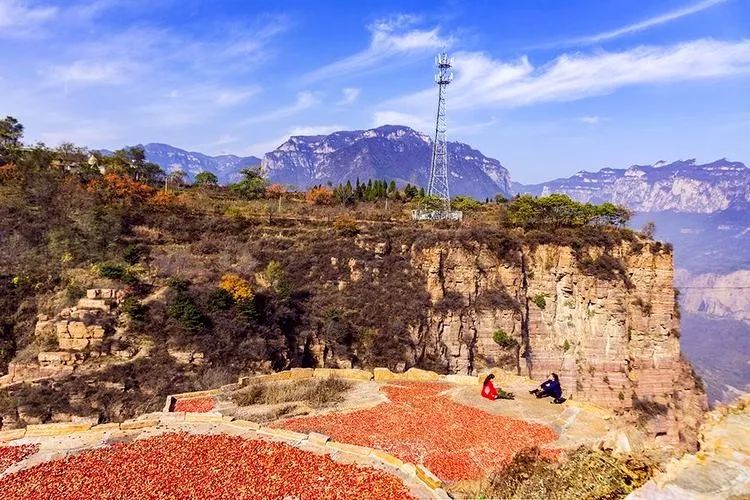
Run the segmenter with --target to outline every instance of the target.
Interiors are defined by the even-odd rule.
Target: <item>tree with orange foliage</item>
[[[332,205],[334,202],[334,197],[333,192],[330,188],[323,186],[312,187],[306,194],[306,199],[307,203],[311,204],[320,205]]]
[[[156,190],[152,187],[137,181],[128,176],[115,174],[106,174],[103,179],[106,190],[116,197],[130,199],[130,200],[143,202],[155,194]]]
[[[235,301],[239,302],[253,300],[253,295],[250,284],[247,280],[234,273],[227,273],[222,276],[219,286],[219,288],[224,290],[230,293]]]
[[[282,211],[281,210],[281,201],[287,191],[285,187],[281,184],[276,183],[269,185],[266,189],[266,196],[273,199],[278,199],[278,212]]]

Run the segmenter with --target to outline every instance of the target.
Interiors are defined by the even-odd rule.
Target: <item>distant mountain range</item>
[[[314,185],[330,183],[334,184],[372,179],[395,180],[399,185],[412,184],[426,187],[433,143],[429,137],[405,126],[385,126],[368,130],[335,132],[329,135],[291,137],[275,150],[266,154],[262,161],[254,156],[242,157],[232,155],[210,156],[196,152],[189,152],[166,144],[150,143],[143,146],[148,160],[160,165],[166,172],[180,169],[188,173],[191,179],[202,170],[216,174],[221,184],[236,182],[241,178],[240,170],[250,166],[260,166],[269,181],[294,186],[301,190]],[[497,160],[485,156],[480,152],[463,143],[450,142],[448,148],[451,195],[470,195],[480,199],[491,198],[498,194],[509,196],[511,192],[509,172]]]
[[[242,157],[234,155],[227,155],[211,156],[197,152],[190,152],[167,144],[157,143],[149,143],[143,146],[147,160],[157,164],[167,172],[182,170],[187,173],[190,179],[194,179],[195,175],[203,171],[214,173],[217,177],[220,184],[227,184],[239,181],[242,177],[240,171],[245,168],[260,165],[262,159],[252,156]],[[111,154],[110,150],[101,150],[105,154]]]
[[[275,150],[265,155],[262,162],[262,170],[271,181],[294,185],[302,188],[330,182],[336,184],[354,180],[381,179],[394,180],[401,185],[408,183],[423,186],[427,184],[432,151],[432,140],[427,136],[408,127],[388,125],[369,130],[343,131],[321,136],[294,136]],[[498,194],[507,196],[511,193],[509,172],[497,160],[487,157],[468,145],[451,141],[448,145],[449,182],[452,195],[470,195],[480,199],[491,198]]]
[[[722,159],[708,164],[696,164],[695,160],[679,161],[671,163],[659,162],[653,165],[636,165],[626,169],[605,168],[595,172],[582,171],[572,176],[532,185],[513,184],[514,192],[541,195],[552,193],[564,193],[579,201],[599,203],[609,201],[626,206],[637,212],[650,212],[671,211],[689,213],[713,213],[729,209],[750,207],[750,170],[743,164]]]

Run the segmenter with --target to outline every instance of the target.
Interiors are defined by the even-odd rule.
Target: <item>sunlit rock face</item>
[[[427,288],[433,303],[426,322],[414,334],[435,357],[442,359],[452,373],[473,374],[498,364],[516,368],[522,374],[542,380],[552,372],[559,374],[566,393],[574,398],[624,411],[650,404],[662,412],[647,424],[653,437],[671,445],[696,442],[695,430],[700,415],[706,406],[706,398],[688,362],[682,358],[679,339],[679,322],[673,285],[672,255],[669,251],[652,249],[649,243],[636,251],[627,242],[610,252],[622,265],[622,272],[614,279],[603,279],[581,270],[580,258],[570,247],[545,245],[524,249],[516,254],[502,254],[476,242],[472,245],[440,245],[412,252],[412,263],[426,274]],[[498,330],[513,341],[504,347],[495,341]],[[593,247],[587,251],[595,259],[602,251]]]
[[[564,193],[579,201],[588,202],[609,201],[624,205],[638,212],[652,212],[671,211],[691,213],[711,213],[727,209],[731,206],[746,206],[750,199],[750,170],[743,164],[722,159],[708,164],[696,164],[695,160],[679,161],[671,163],[658,162],[653,165],[638,165],[625,169],[606,168],[596,172],[582,171],[568,178],[555,180],[535,185],[515,185],[516,192],[537,194]]]

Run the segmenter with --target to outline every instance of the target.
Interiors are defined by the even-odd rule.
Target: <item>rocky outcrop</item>
[[[645,424],[653,437],[667,444],[694,443],[698,416],[706,406],[705,396],[699,387],[689,364],[681,356],[671,254],[648,246],[636,251],[626,243],[602,257],[602,249],[591,248],[586,255],[577,255],[570,247],[540,246],[504,256],[477,243],[471,248],[467,245],[442,244],[412,253],[413,264],[424,271],[433,305],[424,324],[413,335],[421,339],[425,350],[442,359],[451,373],[472,374],[510,359],[520,373],[533,378],[544,378],[551,372],[557,372],[568,395],[619,410],[649,413]],[[595,269],[583,270],[580,262],[595,262]]]
[[[98,357],[101,353],[97,350],[101,347],[106,334],[114,329],[117,319],[111,314],[123,297],[122,290],[97,288],[87,290],[87,296],[79,300],[76,306],[63,308],[54,318],[44,314],[38,316],[34,332],[35,338],[43,345],[56,344],[59,351],[40,351],[34,361],[13,361],[9,363],[8,373],[0,378],[0,386],[26,381],[67,376],[88,357]]]
[[[750,399],[746,396],[729,406],[719,407],[709,414],[701,431],[699,453],[687,455],[668,463],[664,471],[628,497],[629,499],[724,498],[747,498],[750,494]]]

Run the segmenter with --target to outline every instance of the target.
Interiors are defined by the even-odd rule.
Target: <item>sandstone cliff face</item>
[[[650,409],[652,414],[647,425],[653,436],[670,444],[695,441],[694,430],[698,416],[705,406],[705,394],[698,388],[690,366],[681,356],[679,340],[679,323],[674,294],[672,257],[670,253],[651,251],[648,246],[634,253],[626,243],[610,253],[625,266],[614,279],[604,279],[582,271],[578,263],[582,256],[576,256],[570,247],[542,246],[508,255],[499,255],[478,244],[473,247],[441,244],[432,248],[412,252],[412,263],[424,272],[433,304],[426,322],[415,334],[424,340],[425,347],[444,359],[450,372],[472,374],[499,363],[515,365],[520,373],[541,380],[551,372],[558,372],[567,395],[617,409]],[[517,344],[503,348],[492,339],[498,329]],[[592,248],[589,257],[595,259],[603,252]]]
[[[681,305],[685,311],[692,313],[714,317],[739,320],[750,324],[750,295],[744,292],[750,289],[750,270],[742,269],[726,274],[720,274],[708,273],[691,276],[686,272],[681,273],[678,277],[677,283],[682,292]]]

